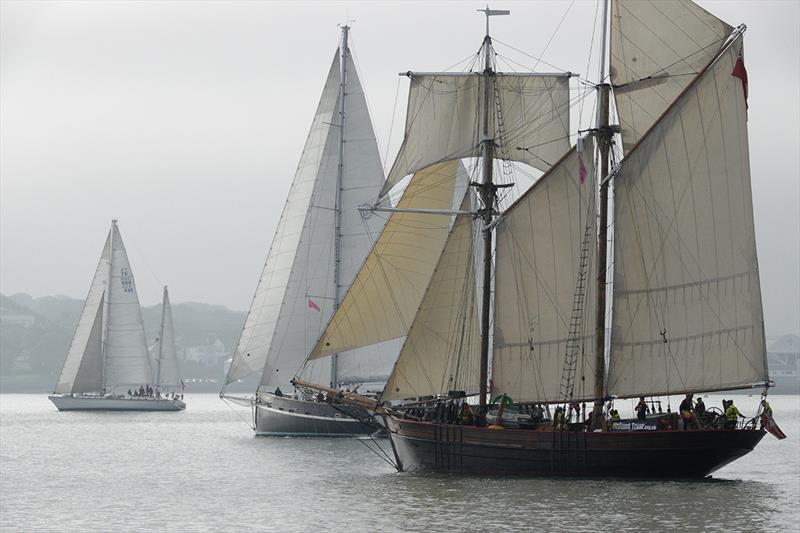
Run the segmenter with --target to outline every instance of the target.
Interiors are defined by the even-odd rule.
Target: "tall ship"
[[[570,108],[582,104],[582,96],[570,98],[571,73],[500,72],[489,27],[490,17],[510,12],[485,8],[486,34],[468,72],[404,72],[411,84],[404,140],[382,191],[383,196],[413,173],[404,196],[427,168],[465,159],[473,173],[471,198],[459,210],[417,209],[416,216],[449,216],[453,220],[429,274],[418,279],[419,304],[387,306],[369,315],[370,295],[407,293],[407,280],[373,275],[371,294],[351,294],[355,304],[338,308],[311,353],[310,361],[345,346],[352,348],[387,338],[382,329],[395,327],[405,340],[379,400],[339,394],[339,401],[368,407],[384,417],[397,469],[459,473],[672,478],[701,478],[753,450],[774,423],[766,396],[770,384],[755,240],[747,136],[747,81],[743,45],[744,25],[734,28],[688,0],[669,2],[612,0],[603,4],[599,77],[594,81],[579,78],[578,83],[597,95],[595,124],[575,134],[570,125]],[[693,393],[763,388],[763,403],[753,418],[744,418],[730,401],[722,412],[693,403]],[[536,167],[544,173],[507,207],[501,201],[523,168]],[[636,419],[620,420],[613,401],[639,397],[643,406]],[[658,396],[685,395],[677,413],[656,406]],[[312,391],[326,389],[300,377],[295,383]]]
[[[298,374],[334,388],[355,388],[364,383],[384,383],[399,348],[391,343],[370,348],[368,361],[363,350],[342,350],[320,360],[304,364],[309,351],[346,291],[383,226],[385,218],[357,210],[359,206],[373,202],[382,187],[385,177],[365,97],[348,43],[350,27],[344,25],[341,32],[341,41],[333,58],[319,103],[263,270],[220,394],[222,398],[250,406],[253,414],[252,425],[256,435],[343,436],[376,432],[371,415],[364,411],[334,406],[313,394],[306,395],[294,391],[290,380]],[[238,394],[235,389],[250,379],[257,379],[253,395]]]
[[[112,223],[74,335],[54,392],[48,397],[59,410],[160,411],[179,411],[185,409],[185,403],[179,399],[162,396],[155,381],[134,277],[116,219]]]

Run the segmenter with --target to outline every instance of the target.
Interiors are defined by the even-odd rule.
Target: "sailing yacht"
[[[341,436],[372,433],[377,429],[367,411],[336,407],[313,394],[299,394],[292,391],[291,379],[299,374],[337,389],[355,388],[364,383],[384,383],[399,347],[391,343],[369,349],[369,360],[363,365],[365,352],[343,350],[304,365],[307,355],[371,248],[373,238],[380,233],[384,219],[358,210],[359,205],[374,201],[384,181],[384,173],[364,94],[348,44],[349,26],[342,26],[340,45],[335,53],[301,158],[220,396],[250,406],[253,414],[252,425],[256,435]],[[230,387],[250,377],[258,378],[258,384],[252,397],[237,396]]]
[[[743,50],[744,25],[734,28],[688,0],[669,2],[614,0],[604,2],[600,76],[593,84],[597,98],[597,121],[569,147],[569,73],[499,73],[488,21],[509,11],[485,9],[486,33],[474,69],[468,72],[406,73],[411,83],[404,141],[381,193],[386,193],[408,175],[455,159],[474,158],[477,178],[471,182],[480,205],[455,211],[428,209],[427,216],[454,216],[430,276],[421,278],[419,306],[391,306],[379,316],[366,314],[370,295],[389,294],[408,281],[375,275],[371,294],[352,294],[353,304],[338,308],[311,353],[310,360],[345,346],[355,347],[400,334],[404,340],[394,368],[378,401],[343,394],[340,402],[358,402],[384,416],[397,469],[461,473],[625,477],[703,477],[753,450],[770,426],[771,411],[743,420],[729,413],[659,410],[643,420],[618,420],[614,400],[760,388],[765,398],[770,386],[754,228],[747,139],[747,82]],[[545,174],[502,211],[497,191],[511,186],[512,161],[539,168]],[[312,391],[326,388],[300,378],[294,383]]]
[[[186,407],[181,400],[163,398],[152,388],[153,378],[151,364],[136,286],[127,253],[115,218],[112,223],[73,338],[54,392],[48,397],[59,410],[164,411],[179,411]],[[133,391],[152,389],[152,394],[133,395]]]

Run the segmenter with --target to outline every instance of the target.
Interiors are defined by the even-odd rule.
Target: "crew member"
[[[645,420],[647,414],[651,411],[645,400],[645,397],[640,397],[639,401],[635,408],[637,415],[637,419],[641,420]]]
[[[739,411],[734,404],[732,399],[727,402],[727,407],[725,411],[725,429],[736,429],[738,418],[743,417]]]
[[[692,413],[693,405],[692,400],[693,396],[691,393],[687,393],[684,399],[679,406],[679,410],[681,418],[683,422],[683,428],[684,430],[688,429],[692,422],[693,415]]]

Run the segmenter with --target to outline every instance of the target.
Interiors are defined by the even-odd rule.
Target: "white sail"
[[[434,394],[445,394],[452,390],[473,390],[479,379],[480,337],[473,256],[474,247],[471,215],[458,215],[431,277],[402,349],[382,395],[383,400],[396,400]],[[465,198],[464,209],[469,203]]]
[[[323,327],[333,311],[337,296],[335,279],[336,206],[340,135],[344,128],[340,198],[341,221],[339,233],[340,251],[338,292],[343,292],[349,285],[383,224],[379,217],[362,217],[357,207],[375,200],[383,180],[383,171],[364,95],[350,54],[346,55],[346,92],[343,129],[339,114],[340,66],[338,50],[331,66],[312,126],[254,298],[226,380],[229,384],[253,373],[260,373],[262,385],[289,387],[289,382],[299,370]],[[315,364],[312,375],[328,375],[328,360]]]
[[[148,354],[146,337],[135,282],[128,258],[116,221],[112,221],[112,233],[111,264],[109,286],[106,292],[107,304],[104,355],[105,364],[104,375],[105,389],[112,390],[117,387],[137,386],[152,383],[153,379],[150,358]]]
[[[404,212],[393,212],[338,309],[311,352],[310,359],[316,358],[401,337],[407,333],[444,245],[452,216],[447,214]],[[462,193],[458,203],[463,199],[464,188],[456,185],[467,181],[466,171],[458,160],[430,166],[415,173],[396,208],[447,210],[452,208],[456,189]]]
[[[568,351],[573,351],[576,361],[574,399],[590,396],[594,374],[596,307],[596,184],[593,160],[593,141],[588,137],[581,153],[573,149],[525,193],[506,211],[497,227],[495,286],[495,312],[492,375],[495,392],[508,394],[516,401],[560,401],[562,373]],[[581,179],[581,161],[585,170],[585,181]]]
[[[69,350],[54,392],[64,394],[101,391],[103,386],[102,344],[104,297],[108,282],[111,259],[112,228],[108,234],[77,325]],[[101,360],[99,364],[88,363],[97,359]],[[83,365],[84,357],[88,362]]]
[[[747,113],[742,80],[732,74],[743,49],[740,36],[693,85],[678,99],[666,115],[626,158],[615,180],[615,262],[613,331],[608,390],[612,395],[627,396],[718,390],[768,381],[760,285],[756,253],[748,152]]]
[[[435,163],[480,155],[483,129],[482,118],[484,76],[477,74],[409,74],[411,81],[408,104],[404,140],[381,193],[386,193],[406,176]],[[494,101],[499,101],[502,107],[493,105],[489,114],[489,131],[496,144],[495,158],[522,162],[541,170],[547,170],[569,147],[569,74],[498,74],[491,78],[494,82]],[[498,108],[503,110],[498,117]]]
[[[167,287],[164,286],[162,308],[162,314],[160,332],[158,343],[154,350],[157,357],[156,362],[157,366],[155,383],[161,390],[168,389],[174,389],[180,386],[180,381],[175,340],[174,326],[172,317],[171,308]]]
[[[626,152],[640,139],[674,100],[696,77],[717,54],[733,30],[730,26],[707,12],[690,0],[655,1],[651,0],[611,0],[611,51],[610,68],[624,148]]]

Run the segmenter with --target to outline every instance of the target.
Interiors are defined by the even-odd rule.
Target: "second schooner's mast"
[[[345,106],[347,75],[347,62],[349,27],[346,23],[342,28],[342,37],[339,51],[340,65],[339,113],[339,147],[334,211],[335,215],[334,254],[334,312],[339,307],[341,296],[340,270],[341,260],[341,227],[342,207],[341,203],[342,191],[342,184],[344,169],[344,158]],[[332,354],[331,359],[331,371],[330,386],[334,388],[338,386],[338,354]]]

